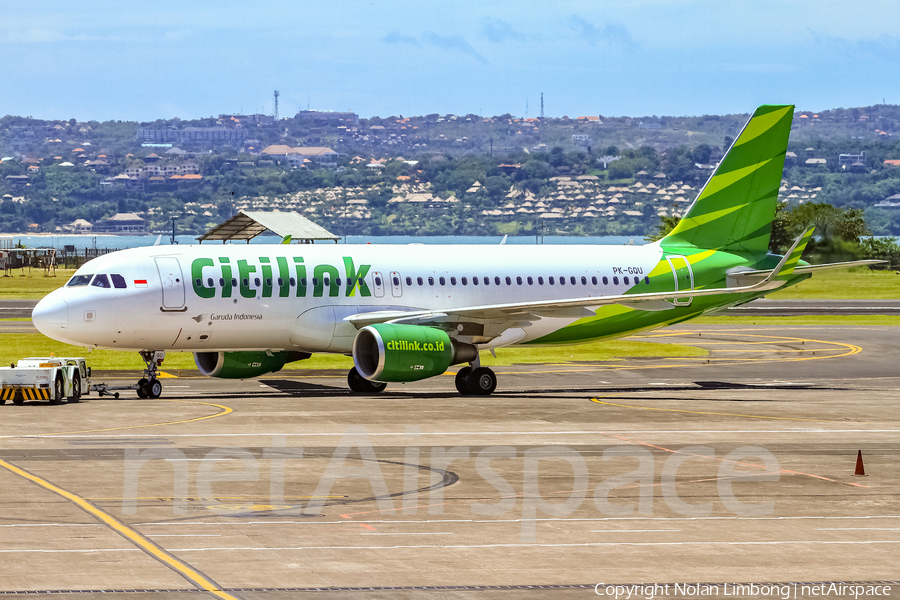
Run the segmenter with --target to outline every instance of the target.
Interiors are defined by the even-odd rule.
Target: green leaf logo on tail
[[[757,109],[679,224],[661,242],[664,248],[671,249],[690,247],[756,254],[765,254],[768,249],[793,113],[793,105],[764,105]]]

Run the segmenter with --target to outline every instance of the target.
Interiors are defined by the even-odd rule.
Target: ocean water
[[[158,236],[74,235],[31,235],[1,234],[0,239],[0,248],[21,244],[28,248],[52,248],[61,249],[66,245],[74,245],[77,250],[83,252],[84,248],[117,249],[151,246],[157,242]],[[502,236],[372,236],[345,236],[339,243],[354,244],[471,244],[496,245],[501,242]],[[642,246],[645,242],[642,236],[554,237],[547,236],[537,241],[549,245],[574,245],[579,244],[624,245],[631,243]],[[535,245],[536,241],[534,236],[507,237],[507,244]],[[281,239],[277,236],[269,236],[261,235],[251,240],[250,244],[279,244]],[[176,237],[177,244],[197,244],[195,236],[181,235]],[[159,236],[159,245],[170,245],[171,235]],[[205,245],[216,245],[222,243],[207,241]],[[228,242],[242,244],[247,242]]]

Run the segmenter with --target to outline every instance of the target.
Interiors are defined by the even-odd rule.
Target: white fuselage
[[[351,315],[384,310],[437,310],[518,302],[617,295],[646,284],[645,279],[663,257],[659,245],[636,246],[406,245],[222,245],[158,246],[120,251],[94,259],[80,268],[69,284],[43,298],[32,315],[37,329],[54,339],[82,346],[127,350],[157,350],[203,352],[217,350],[286,350],[349,353],[357,329],[343,318]],[[525,335],[514,340],[517,344],[539,338],[576,321],[578,316],[549,316],[522,325]]]

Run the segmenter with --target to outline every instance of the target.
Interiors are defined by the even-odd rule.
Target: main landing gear
[[[455,385],[460,394],[465,395],[482,395],[487,396],[494,392],[497,386],[497,376],[492,370],[486,367],[478,367],[466,366],[459,370],[455,379]]]
[[[455,385],[460,394],[465,395],[481,395],[486,396],[492,394],[495,390],[497,386],[497,375],[489,368],[481,366],[480,355],[476,355],[475,360],[471,361],[469,366],[464,367],[459,370],[455,378]]]
[[[368,394],[376,394],[381,392],[385,389],[387,384],[382,382],[371,381],[362,377],[359,373],[355,366],[349,372],[347,378],[350,389],[355,393]]]
[[[98,396],[112,395],[116,398],[120,397],[118,391],[125,390],[134,390],[140,398],[144,399],[148,398],[155,399],[160,397],[162,392],[162,384],[157,378],[158,369],[165,357],[165,351],[140,351],[140,355],[146,366],[143,372],[143,376],[136,384],[128,386],[108,386],[103,383],[92,386],[91,389],[98,392]]]

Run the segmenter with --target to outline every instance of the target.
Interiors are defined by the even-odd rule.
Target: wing
[[[669,310],[674,307],[669,301],[685,297],[714,296],[765,292],[779,288],[796,272],[796,265],[815,228],[810,227],[797,239],[775,269],[768,271],[761,281],[748,285],[713,289],[700,289],[652,293],[587,297],[482,305],[442,309],[437,311],[423,310],[404,311],[388,310],[355,314],[344,318],[358,328],[379,323],[390,323],[435,326],[463,336],[476,335],[483,342],[498,336],[504,331],[513,327],[524,327],[541,318],[578,318],[594,316],[597,308],[608,305],[617,304],[647,311]],[[482,330],[469,332],[465,330],[467,321],[477,321],[485,325]]]

